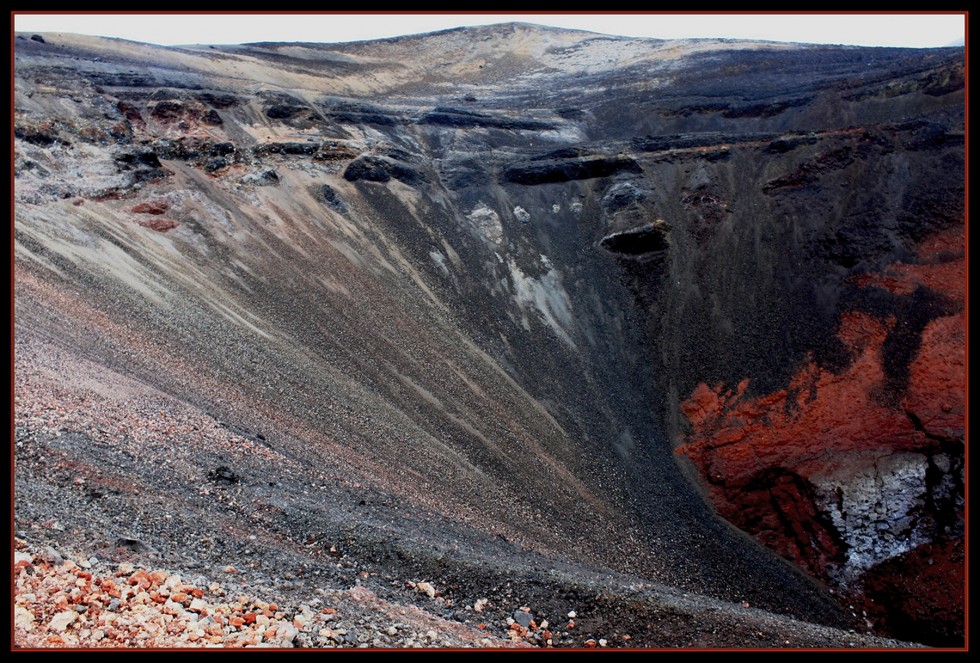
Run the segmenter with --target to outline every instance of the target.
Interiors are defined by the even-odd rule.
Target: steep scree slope
[[[928,586],[932,603],[914,600],[895,578],[923,557],[962,575],[963,452],[963,62],[961,50],[856,49],[716,41],[661,42],[509,25],[346,45],[263,44],[169,48],[61,34],[15,40],[16,523],[23,535],[119,556],[135,538],[173,567],[206,569],[232,563],[268,583],[302,572],[328,582],[376,582],[438,578],[458,606],[491,591],[501,614],[533,599],[551,611],[588,599],[586,628],[599,636],[629,626],[639,646],[785,644],[744,633],[716,598],[839,627],[874,624],[910,639],[951,645],[962,640],[962,597]],[[701,597],[700,612],[663,607],[672,591]],[[819,580],[814,581],[715,514],[713,510]],[[862,604],[845,611],[820,582]],[[792,643],[843,644],[844,634]],[[949,583],[935,572],[922,582]]]

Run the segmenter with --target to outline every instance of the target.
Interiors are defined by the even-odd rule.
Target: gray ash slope
[[[173,565],[256,565],[274,579],[291,567],[337,569],[339,583],[357,568],[392,579],[412,574],[456,586],[459,604],[499,589],[499,601],[565,607],[562,591],[589,602],[596,635],[625,619],[636,634],[658,614],[661,622],[634,645],[743,645],[735,615],[710,607],[717,598],[842,628],[856,623],[822,588],[713,514],[673,454],[676,403],[704,376],[757,375],[779,384],[803,352],[833,337],[831,317],[811,316],[813,292],[771,276],[762,289],[745,286],[782,267],[769,225],[790,211],[801,216],[800,243],[883,264],[903,250],[899,229],[867,230],[877,243],[833,233],[804,202],[776,200],[763,187],[799,165],[801,176],[783,187],[806,188],[817,169],[800,166],[835,148],[841,160],[817,164],[841,179],[874,158],[884,165],[862,171],[869,185],[892,182],[891,205],[912,189],[938,228],[954,214],[929,202],[954,196],[963,184],[948,177],[962,122],[962,51],[835,48],[718,41],[665,42],[607,37],[514,24],[359,44],[168,48],[58,34],[15,40],[15,321],[18,392],[76,404],[60,426],[18,404],[16,528],[61,514],[79,533],[37,532],[111,554],[118,530],[130,528]],[[146,432],[171,410],[192,411],[231,436],[213,447],[201,443],[201,426],[161,439]],[[625,599],[637,583],[703,596],[704,611],[671,611],[655,597]],[[88,420],[119,415],[138,402],[141,426],[112,434],[114,423]],[[790,340],[772,355],[744,351],[773,334]],[[708,289],[734,276],[731,298],[718,302]],[[235,449],[244,439],[265,450],[256,459]],[[711,636],[696,620],[727,625]],[[825,280],[845,278],[819,261]],[[213,481],[225,467],[237,481]],[[761,645],[783,644],[779,629]],[[944,161],[923,147],[949,149]]]

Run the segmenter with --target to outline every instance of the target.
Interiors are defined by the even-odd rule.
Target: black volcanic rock
[[[232,470],[226,466],[220,466],[213,469],[208,472],[208,478],[214,483],[226,485],[233,485],[241,482],[241,478]]]
[[[45,147],[64,142],[52,129],[44,129],[33,127],[22,127],[18,126],[14,128],[14,136],[33,144]]]
[[[115,160],[121,170],[129,172],[133,175],[135,181],[140,182],[171,176],[172,172],[163,166],[155,152],[149,151],[139,151],[123,153],[117,156]]]
[[[338,123],[351,124],[361,124],[381,126],[393,126],[404,123],[408,120],[391,111],[378,106],[365,103],[346,101],[334,101],[325,102],[322,107],[324,115]]]
[[[277,142],[258,145],[254,149],[255,154],[259,156],[270,154],[297,155],[311,156],[315,154],[319,151],[320,147],[319,143],[281,142]]]
[[[634,256],[664,252],[669,248],[668,238],[669,228],[665,223],[661,222],[635,228],[629,230],[611,234],[603,238],[600,243],[602,247],[614,253]]]
[[[612,215],[626,208],[635,207],[641,204],[649,198],[649,192],[639,188],[631,182],[618,182],[609,188],[603,197],[601,202],[602,206],[606,213]]]
[[[212,145],[208,153],[213,156],[227,156],[235,153],[236,149],[234,144],[230,142],[220,142]]]
[[[419,120],[420,124],[438,125],[459,128],[468,128],[483,127],[513,130],[538,131],[555,129],[554,125],[538,121],[507,117],[493,116],[464,110],[449,108],[437,108],[432,111],[424,114]]]
[[[206,111],[202,119],[203,123],[213,126],[220,126],[223,122],[221,116],[213,109]]]
[[[581,158],[548,160],[512,166],[503,171],[500,181],[530,186],[607,177],[619,173],[641,173],[642,169],[635,159],[625,157],[585,157]]]
[[[343,200],[335,190],[329,185],[323,184],[314,188],[314,195],[322,202],[329,207],[342,213],[347,211],[347,207]]]
[[[427,181],[425,175],[416,169],[408,165],[389,158],[373,156],[366,156],[353,161],[344,171],[344,178],[351,182],[361,180],[373,182],[387,182],[394,178],[410,186],[416,186]]]

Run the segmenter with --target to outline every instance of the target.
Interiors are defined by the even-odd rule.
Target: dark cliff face
[[[846,624],[848,617],[818,585],[713,514],[714,510],[836,591],[865,600],[869,617],[909,638],[949,645],[962,637],[962,603],[955,597],[936,609],[878,610],[896,566],[927,545],[945,566],[962,569],[963,447],[963,60],[961,50],[856,49],[707,42],[649,42],[510,26],[332,47],[264,44],[227,48],[163,49],[68,36],[16,41],[15,160],[18,367],[21,374],[39,370],[31,359],[50,345],[145,384],[246,431],[263,431],[262,442],[311,480],[327,464],[383,495],[428,509],[472,537],[494,532],[545,556],[601,566],[688,590],[825,623]],[[433,542],[442,533],[381,508],[364,522],[363,540],[382,547],[418,528]],[[288,520],[299,505],[246,482],[237,488],[256,504],[276,504]],[[330,516],[314,510],[303,526],[325,529]],[[275,468],[247,466],[275,483]]]

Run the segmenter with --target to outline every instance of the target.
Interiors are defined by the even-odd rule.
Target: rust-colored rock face
[[[917,294],[926,291],[942,299],[952,314],[937,316],[924,325],[907,366],[887,366],[888,349],[905,321],[854,310],[841,313],[838,337],[850,354],[849,366],[836,373],[808,360],[785,389],[759,396],[747,396],[748,379],[733,388],[700,384],[680,407],[691,427],[678,452],[695,461],[708,483],[710,498],[723,516],[814,575],[849,593],[865,594],[870,616],[897,634],[909,628],[935,642],[957,642],[955,623],[962,623],[962,527],[965,370],[964,259],[962,232],[948,231],[921,243],[914,262],[893,264],[881,272],[854,279],[861,288],[882,288],[915,306]],[[960,591],[945,591],[952,584]]]

